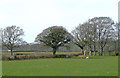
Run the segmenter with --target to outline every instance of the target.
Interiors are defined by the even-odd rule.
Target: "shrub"
[[[11,56],[10,55],[9,60],[15,60],[15,56]]]
[[[20,59],[25,59],[25,55],[15,55],[15,59],[22,60]]]

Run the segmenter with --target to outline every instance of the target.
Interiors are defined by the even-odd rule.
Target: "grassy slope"
[[[60,58],[62,59],[58,58],[54,59],[53,58],[49,59],[37,59],[27,60],[11,61],[3,61],[3,76],[114,76],[118,75],[118,57],[112,56],[106,56],[98,57],[99,56],[95,57],[98,59],[81,59],[65,58]]]

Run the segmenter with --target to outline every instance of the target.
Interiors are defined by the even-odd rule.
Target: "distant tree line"
[[[119,53],[118,49],[119,49],[118,43],[119,39],[119,23],[115,23],[110,17],[95,17],[91,19],[90,19],[82,24],[80,24],[70,33],[62,26],[52,26],[47,28],[42,31],[42,33],[39,33],[35,39],[35,42],[36,44],[29,45],[28,43],[23,40],[21,36],[24,35],[23,29],[19,28],[21,27],[13,26],[9,26],[4,29],[1,29],[2,33],[2,43],[5,50],[5,46],[6,48],[11,51],[11,55],[13,55],[13,51],[14,49],[24,51],[52,51],[55,56],[56,52],[56,51],[64,49],[64,51],[75,51],[79,50],[81,49],[83,54],[85,55],[85,51],[87,50],[94,53],[94,55],[99,54],[97,55],[102,56],[105,51],[109,52],[113,51],[117,54]],[[44,47],[47,46],[47,48]],[[74,47],[75,45],[75,49]],[[30,47],[31,46],[33,47]],[[79,49],[78,48],[79,46]]]

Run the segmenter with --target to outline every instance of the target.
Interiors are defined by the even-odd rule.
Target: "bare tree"
[[[85,36],[86,44],[88,47],[90,51],[89,50],[89,55],[91,55],[92,47],[94,38],[93,29],[92,25],[88,22],[87,22],[83,24],[83,26],[85,29],[84,33],[85,31]]]
[[[23,35],[24,35],[23,29],[20,29],[20,27],[14,26],[10,26],[6,27],[3,31],[3,38],[2,36],[3,40],[2,38],[3,45],[7,47],[11,52],[11,55],[13,55],[13,48],[17,46],[23,41],[21,37]]]
[[[38,34],[35,40],[35,42],[40,42],[46,45],[51,47],[53,50],[53,55],[55,55],[56,51],[59,47],[64,45],[65,43],[69,43],[72,39],[72,37],[70,33],[68,33],[66,29],[61,26],[53,26],[51,27],[50,27],[44,30],[43,31],[42,33]]]
[[[86,23],[84,24],[79,24],[79,26],[75,28],[72,32],[73,37],[74,37],[73,41],[76,45],[82,49],[82,53],[84,54],[84,49],[86,45],[87,41],[87,40],[86,36],[87,37],[86,33],[87,34],[86,30],[87,31],[86,27],[87,29]]]
[[[91,40],[90,43],[91,41],[92,45],[91,43],[92,47],[91,51],[95,53],[93,54],[96,55],[97,47],[98,36],[97,33],[97,26],[95,22],[95,20],[91,19],[90,19],[86,22],[88,22],[88,26],[89,28],[87,32],[89,33],[89,36]],[[93,49],[93,50],[92,51],[92,49]]]
[[[96,32],[98,36],[98,39],[97,39],[99,46],[99,53],[102,57],[102,54],[103,50],[106,45],[109,38],[111,38],[113,29],[114,22],[111,18],[107,17],[97,17],[90,19],[94,22],[92,22],[95,27],[97,27],[97,31],[96,29],[97,32]]]
[[[102,55],[103,50],[106,45],[108,41],[112,36],[112,34],[114,31],[113,27],[114,23],[114,22],[111,18],[107,17],[95,17],[91,19],[90,19],[86,22],[82,24],[80,24],[75,30],[74,29],[72,33],[74,37],[74,43],[77,44],[83,51],[83,47],[88,46],[90,51],[94,51],[94,56],[95,55],[96,55],[97,48],[95,47],[99,47],[99,51],[98,54]],[[93,49],[94,47],[94,50]]]

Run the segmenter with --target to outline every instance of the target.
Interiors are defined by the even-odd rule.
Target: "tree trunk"
[[[89,56],[93,55],[91,53],[93,52],[89,51]]]
[[[13,54],[13,50],[11,48],[10,52],[11,50],[11,57]]]
[[[96,53],[94,50],[94,55],[95,57]]]
[[[96,46],[94,42],[94,57],[96,54]]]
[[[100,52],[98,50],[98,56],[100,56]]]
[[[103,54],[103,48],[102,46],[100,56],[104,55]]]
[[[53,55],[57,54],[56,53],[56,48],[53,48]]]
[[[91,55],[92,51],[91,53],[92,49],[91,44],[90,47],[89,56],[91,56]]]
[[[101,56],[104,54],[101,52],[100,55]]]
[[[9,48],[11,52],[11,56],[13,56],[13,44],[10,44],[10,48]]]
[[[84,56],[86,56],[86,49],[84,52]]]
[[[82,54],[84,54],[84,50],[82,48]]]
[[[82,50],[82,54],[84,54],[84,49],[83,51],[84,47],[80,45],[78,45],[81,50]]]
[[[101,53],[101,49],[99,47],[98,55],[99,57]]]

